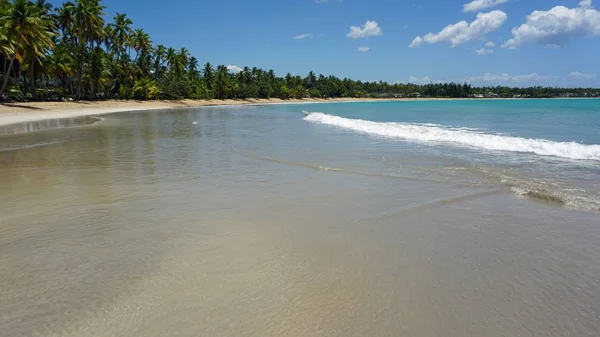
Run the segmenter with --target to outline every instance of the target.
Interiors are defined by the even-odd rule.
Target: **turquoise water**
[[[598,145],[587,147],[583,146],[571,149],[565,149],[561,152],[560,146],[565,144],[556,144],[557,152],[552,154],[552,146],[544,153],[539,154],[563,158],[600,160],[600,107],[600,100],[520,100],[478,101],[455,101],[359,103],[336,105],[320,105],[317,111],[350,119],[359,119],[382,123],[404,123],[410,125],[440,126],[444,128],[464,128],[477,134],[501,135],[507,137],[498,140],[510,143],[504,147],[499,144],[493,144],[494,139],[489,139],[490,144],[481,145],[497,146],[499,151],[515,151],[510,148],[516,137],[558,142],[573,142],[583,145]],[[470,142],[468,138],[463,145],[478,148],[476,141]],[[533,146],[529,148],[523,146],[523,152],[540,150]],[[452,141],[440,135],[439,141]],[[406,136],[405,140],[419,140]],[[422,129],[426,132],[436,131],[431,129]],[[398,138],[405,136],[399,131]]]
[[[391,102],[348,104],[334,104],[304,107],[309,114],[305,120],[332,132],[351,133],[362,136],[363,142],[378,142],[381,147],[394,148],[409,157],[416,153],[432,162],[449,161],[454,160],[485,172],[497,174],[501,182],[507,182],[517,194],[544,195],[578,209],[600,210],[600,199],[596,192],[600,190],[600,100],[527,100]]]
[[[477,337],[486,336],[597,336],[600,329],[600,242],[599,100],[517,100],[513,101],[437,101],[246,106],[128,112],[102,116],[101,123],[0,137],[0,327],[0,336],[224,336],[419,336]]]
[[[485,100],[439,101],[356,103],[339,105],[333,104],[319,105],[318,111],[347,118],[362,119],[378,122],[431,123],[454,127],[464,127],[473,128],[519,137],[545,139],[562,142],[575,142],[583,144],[600,144],[600,100],[594,99],[554,99],[550,100]]]

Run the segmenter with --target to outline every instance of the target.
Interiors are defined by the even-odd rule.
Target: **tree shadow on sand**
[[[10,107],[27,109],[34,110],[42,110],[42,108],[38,107],[24,105],[20,104],[8,103],[0,103],[0,106],[5,106]]]

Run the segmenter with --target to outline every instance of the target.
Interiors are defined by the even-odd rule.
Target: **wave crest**
[[[420,124],[399,123],[391,122],[386,123],[340,117],[317,112],[312,112],[303,117],[306,121],[335,126],[359,132],[410,141],[425,143],[443,143],[451,145],[489,150],[525,153],[533,153],[544,156],[551,156],[577,160],[593,160],[600,161],[600,145],[586,145],[574,142],[560,142],[543,139],[534,139],[491,134],[472,129]]]

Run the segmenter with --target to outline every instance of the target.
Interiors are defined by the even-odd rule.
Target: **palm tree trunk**
[[[3,94],[6,89],[8,85],[8,79],[10,76],[10,72],[14,64],[18,50],[20,46],[21,41],[19,40],[17,44],[14,52],[8,67],[8,70],[5,77],[1,88],[0,89],[0,96]]]
[[[90,98],[91,100],[95,100],[95,96],[96,87],[95,82],[91,77],[91,73],[90,75],[90,87],[91,85],[90,92]],[[90,57],[89,64],[91,65],[93,61],[94,53],[94,41],[93,39],[89,42],[91,42]]]
[[[31,83],[31,93],[33,98],[36,98],[36,82],[35,63],[35,58],[32,58],[31,63],[30,75]]]
[[[26,89],[26,84],[25,82],[23,88],[21,88],[20,83],[20,81],[22,73],[22,64],[20,64],[18,74],[16,68],[13,69],[14,73],[15,71],[15,76],[17,84],[21,93],[25,93],[27,91],[25,90],[20,90],[22,89]]]
[[[66,87],[67,87],[66,83],[65,76],[62,76],[62,74],[58,73],[57,72],[56,77],[59,82],[61,88],[61,92],[62,96],[64,96],[66,92]]]
[[[7,55],[4,56],[3,67],[3,79],[6,76],[8,76],[7,67],[8,69],[8,59]]]
[[[75,57],[75,65],[77,69],[77,77],[78,81],[77,86],[77,91],[75,95],[75,98],[78,99],[81,91],[81,71],[82,73],[80,62],[81,64],[79,53],[79,47],[76,48]]]
[[[77,100],[81,99],[82,79],[84,62],[83,61],[83,55],[82,55],[85,50],[85,42],[83,45],[79,40],[78,45],[78,47],[76,52],[76,56],[77,62],[76,60],[77,70],[77,91],[76,98]],[[82,46],[84,50],[79,50],[81,49]]]

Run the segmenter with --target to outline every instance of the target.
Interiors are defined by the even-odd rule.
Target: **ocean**
[[[600,100],[484,100],[380,102],[216,107],[111,114],[95,124],[0,137],[0,264],[2,288],[0,300],[0,336],[564,336],[596,336],[600,335],[600,162]]]
[[[325,106],[318,112],[306,117],[306,121],[333,127],[340,131],[362,134],[372,141],[381,140],[381,147],[391,147],[404,150],[408,157],[416,155],[433,163],[439,170],[464,170],[475,175],[479,174],[510,187],[517,194],[558,202],[569,208],[593,211],[600,211],[600,194],[594,193],[600,190],[600,100],[501,100],[497,101],[437,101],[425,102],[349,104],[342,109],[331,105]],[[455,162],[450,166],[446,165],[449,160]]]

